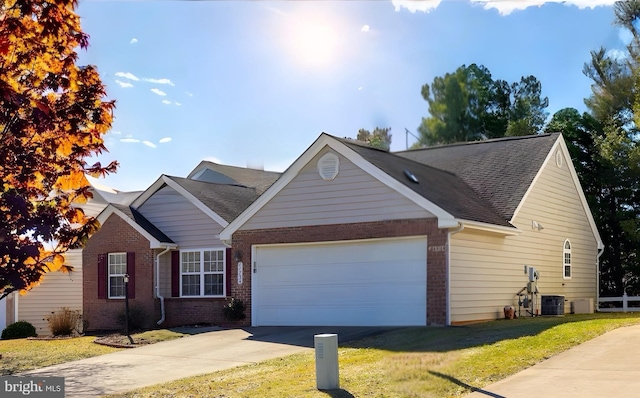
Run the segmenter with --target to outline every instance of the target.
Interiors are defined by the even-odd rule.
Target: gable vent
[[[330,152],[322,156],[319,160],[317,166],[319,174],[322,178],[322,179],[327,181],[332,180],[336,177],[339,171],[339,159],[337,155]]]

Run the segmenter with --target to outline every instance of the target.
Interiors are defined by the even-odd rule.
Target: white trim
[[[561,150],[564,157],[567,161],[565,162],[570,173],[588,221],[597,244],[597,249],[602,249],[604,246],[595,222],[577,175],[567,147],[562,134],[559,134],[558,138],[547,155],[543,163],[524,195],[517,207],[510,222],[513,222],[532,191],[534,186],[540,177],[547,164],[556,156],[556,151]]]
[[[207,206],[204,204],[193,195],[172,179],[170,176],[162,175],[152,185],[131,204],[132,207],[136,209],[143,205],[146,201],[165,185],[169,186],[184,197],[201,211],[224,228],[230,224]]]
[[[513,227],[502,226],[486,223],[475,221],[460,219],[459,221],[463,224],[465,228],[495,233],[508,236],[516,236],[522,233],[520,229]]]
[[[97,219],[101,225],[105,223],[108,218],[112,215],[116,215],[122,219],[126,222],[146,239],[149,241],[150,247],[151,249],[160,248],[176,248],[177,246],[175,243],[161,242],[156,239],[143,228],[133,220],[121,211],[112,205],[110,203],[97,217]]]
[[[127,269],[128,265],[127,260],[128,260],[127,256],[127,252],[108,252],[107,255],[107,261],[106,265],[107,271],[107,299],[125,299],[126,293],[120,296],[111,296],[111,277],[120,277],[124,278],[127,273]],[[111,263],[110,260],[112,255],[124,255],[124,260],[125,272],[121,274],[112,274],[110,271],[110,267]]]
[[[563,280],[568,280],[572,279],[573,273],[573,269],[572,264],[573,266],[572,245],[570,239],[566,238],[563,242],[562,249],[562,272]],[[565,262],[565,254],[568,253],[569,255],[569,260],[568,267],[569,265],[570,275],[566,277],[566,273],[565,268],[567,265]],[[569,250],[565,247],[568,242],[569,244]]]
[[[458,223],[454,216],[412,190],[375,166],[344,144],[324,132],[281,176],[278,180],[244,211],[222,230],[219,238],[224,241],[232,239],[233,233],[240,229],[245,223],[292,181],[307,164],[321,151],[328,146],[334,151],[343,156],[370,175],[437,217],[439,228],[457,227]]]
[[[228,278],[226,266],[227,258],[226,248],[218,246],[217,247],[195,248],[187,248],[179,250],[179,285],[180,289],[179,296],[181,298],[222,298],[226,297],[227,293],[226,289],[227,279]],[[220,272],[206,272],[204,269],[204,251],[216,252],[217,251],[221,251],[223,256],[222,263],[222,274],[223,278],[222,287],[222,295],[205,295],[204,292],[205,289],[204,284],[204,276],[208,274],[211,275],[220,275]],[[196,274],[201,276],[199,287],[200,291],[200,295],[183,295],[183,282],[182,280],[184,273],[182,269],[182,254],[186,252],[198,252],[201,254],[200,263],[200,271]],[[196,275],[195,273],[186,273],[186,275]]]

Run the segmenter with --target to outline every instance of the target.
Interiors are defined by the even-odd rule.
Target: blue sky
[[[94,1],[84,0],[77,9],[84,31],[90,35],[90,49],[80,52],[79,65],[96,64],[110,98],[117,101],[113,129],[104,139],[109,152],[97,159],[104,163],[117,159],[121,165],[118,172],[99,182],[119,190],[144,190],[162,174],[185,176],[203,159],[231,165],[257,167],[282,172],[323,132],[342,137],[355,137],[359,128],[391,127],[392,151],[406,149],[406,129],[417,135],[417,127],[428,114],[427,102],[420,95],[422,85],[465,64],[477,63],[488,67],[494,78],[514,82],[524,75],[535,75],[542,83],[543,94],[549,98],[549,114],[568,106],[584,111],[583,99],[590,94],[590,82],[582,73],[583,64],[589,60],[589,52],[602,47],[623,51],[625,34],[612,25],[613,15],[612,0],[577,0],[560,3],[530,0],[488,2],[483,0],[389,1]],[[408,135],[409,146],[416,140]]]

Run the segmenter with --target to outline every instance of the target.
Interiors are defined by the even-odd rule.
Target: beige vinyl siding
[[[538,303],[541,295],[565,295],[565,312],[570,311],[570,302],[577,298],[596,298],[597,280],[596,258],[597,254],[597,243],[567,165],[566,157],[561,168],[557,167],[554,152],[543,168],[512,222],[522,233],[516,236],[506,236],[467,229],[451,236],[450,251],[450,265],[451,322],[502,318],[504,305],[513,305],[517,308],[517,292],[528,284],[528,276],[524,272],[524,265],[535,267],[540,272]],[[569,239],[572,246],[572,279],[563,279],[563,246],[565,239]],[[540,231],[532,228],[532,220],[544,226]]]
[[[335,179],[328,181],[323,180],[318,173],[317,166],[318,159],[328,151],[326,149],[322,151],[302,169],[296,177],[239,229],[248,230],[281,227],[367,222],[397,219],[429,218],[433,215],[379,181],[339,154],[339,172]]]
[[[158,191],[137,209],[140,213],[182,248],[198,248],[219,246],[223,243],[218,239],[222,227],[171,187],[165,186]]]
[[[32,289],[25,295],[20,295],[18,299],[18,320],[23,320],[32,323],[36,329],[37,335],[49,335],[50,333],[47,322],[45,318],[53,312],[57,312],[64,307],[74,310],[82,310],[82,250],[72,250],[66,253],[67,264],[73,266],[75,270],[71,273],[55,272],[45,274],[40,284]]]

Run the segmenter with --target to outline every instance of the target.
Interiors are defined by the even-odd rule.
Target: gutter
[[[156,283],[155,285],[156,293],[156,297],[158,297],[160,301],[161,318],[157,322],[158,325],[162,324],[165,320],[165,314],[164,297],[161,295],[159,282],[160,276],[160,257],[172,249],[167,245],[163,251],[156,255],[155,262]]]
[[[458,222],[458,227],[448,230],[448,234],[446,246],[446,309],[446,313],[445,322],[446,326],[451,326],[451,318],[450,295],[450,244],[451,236],[462,231],[466,227],[462,222]]]

